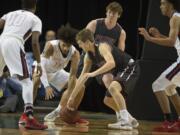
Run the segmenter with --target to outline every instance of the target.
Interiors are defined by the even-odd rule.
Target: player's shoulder
[[[29,11],[23,10],[20,11],[24,13],[22,14],[25,14],[29,17],[27,18],[32,18],[33,21],[37,22],[41,22],[40,18],[36,15],[33,13]]]
[[[16,13],[17,13],[21,10],[14,10],[16,11],[11,11],[5,14],[6,15],[10,15]]]

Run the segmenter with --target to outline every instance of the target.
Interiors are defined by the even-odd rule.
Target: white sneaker
[[[121,118],[118,122],[110,124],[108,124],[108,128],[112,129],[116,129],[127,130],[132,130],[133,128],[130,122],[128,121],[126,121],[122,119]]]
[[[60,117],[59,112],[60,114],[60,111],[56,109],[54,110],[50,113],[48,114],[44,117],[44,121],[53,122],[54,122],[57,117]]]
[[[139,125],[138,121],[134,118],[129,118],[129,122],[130,121],[133,128],[137,128]]]

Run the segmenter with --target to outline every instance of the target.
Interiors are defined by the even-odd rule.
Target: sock
[[[120,117],[124,120],[128,121],[129,120],[128,115],[128,111],[125,109],[124,109],[120,111]]]
[[[33,105],[31,103],[27,103],[26,105],[25,103],[24,112],[28,117],[33,116]]]
[[[60,103],[56,109],[59,113],[61,109],[61,107]]]
[[[117,120],[121,119],[120,118],[120,113],[116,111],[115,113],[116,113]]]
[[[28,79],[20,80],[20,84],[22,85],[22,95],[24,102],[25,105],[29,103],[33,104],[33,84],[31,80],[29,79],[31,78],[26,78]]]
[[[180,120],[180,116],[178,116],[178,120]]]
[[[164,114],[164,119],[170,122],[174,121],[173,120],[172,114],[171,113],[168,113]]]

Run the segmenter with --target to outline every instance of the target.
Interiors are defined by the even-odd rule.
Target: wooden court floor
[[[159,122],[145,121],[138,121],[140,122],[140,126],[138,128],[131,131],[113,130],[107,129],[107,124],[115,122],[115,115],[100,113],[81,112],[82,116],[90,121],[90,125],[88,126],[70,126],[66,125],[59,119],[58,119],[54,122],[49,123],[45,123],[48,125],[48,129],[43,131],[39,130],[26,130],[22,128],[19,128],[17,124],[20,116],[21,115],[17,113],[11,114],[4,113],[0,114],[0,135],[180,135],[180,133],[153,133],[152,131],[153,127],[154,127],[159,124]],[[34,116],[38,118],[38,119],[42,121],[45,114],[41,114],[39,113]]]

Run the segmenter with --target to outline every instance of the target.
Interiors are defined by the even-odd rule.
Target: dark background
[[[96,18],[100,18],[105,17],[106,12],[105,7],[113,0],[58,0],[38,0],[37,6],[37,10],[36,14],[41,18],[43,25],[43,32],[41,38],[42,41],[44,39],[44,35],[47,30],[51,29],[56,31],[60,26],[65,24],[68,22],[74,27],[78,29],[81,29],[85,27],[89,21]],[[122,16],[119,20],[118,22],[120,23],[127,33],[126,47],[126,51],[130,53],[134,58],[138,57],[142,54],[141,53],[142,44],[139,43],[139,39],[138,37],[137,30],[138,26],[145,26],[147,13],[148,5],[149,0],[114,0],[122,4],[123,10],[124,10]],[[7,12],[21,8],[21,1],[19,0],[1,0],[0,9],[1,9],[0,16]],[[30,45],[26,46],[26,51],[32,50],[28,46]]]
[[[162,119],[162,113],[155,97],[152,91],[151,85],[156,78],[170,65],[175,61],[177,56],[175,50],[175,49],[155,45],[146,41],[140,36],[138,34],[138,27],[148,27],[154,26],[158,28],[163,34],[168,34],[169,28],[168,22],[168,18],[162,16],[159,8],[160,4],[160,0],[115,0],[121,4],[124,10],[122,15],[118,22],[119,22],[126,32],[127,36],[126,43],[126,51],[136,59],[141,69],[139,79],[134,89],[126,99],[127,103],[128,109],[136,118],[141,119],[152,119],[150,120]],[[47,30],[51,29],[56,31],[60,26],[70,22],[71,26],[77,29],[81,29],[85,27],[90,20],[97,18],[105,17],[105,7],[113,0],[38,0],[37,9],[36,14],[41,18],[43,25],[43,32],[40,40],[44,40],[44,35]],[[99,86],[95,80],[94,81],[92,86],[87,88],[83,101],[80,107],[81,110],[96,111],[107,112],[112,113],[112,111],[103,104],[103,98],[106,90],[105,90],[104,86]],[[19,0],[1,0],[0,9],[1,9],[0,16],[4,15],[3,14],[13,10],[19,9],[21,5]],[[30,45],[27,44],[25,47],[27,52],[31,50]]]

